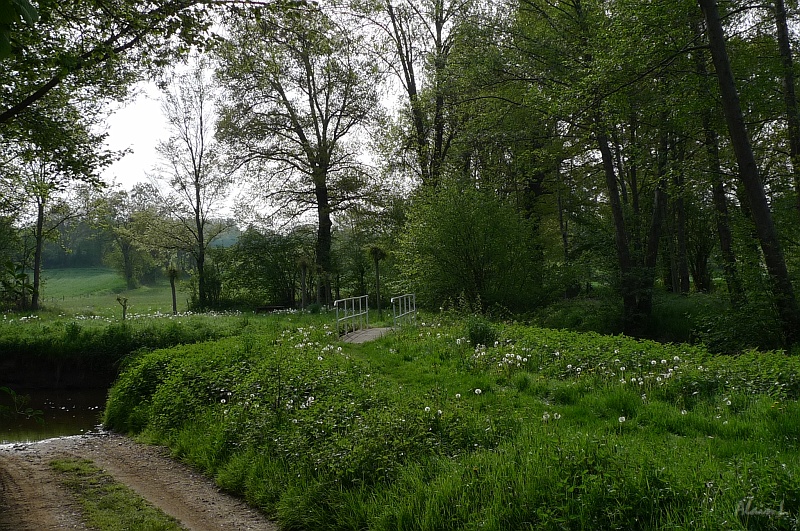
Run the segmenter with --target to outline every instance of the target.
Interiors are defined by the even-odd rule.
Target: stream
[[[42,412],[30,419],[23,415],[16,415],[10,418],[0,416],[0,444],[20,442],[33,442],[58,437],[82,434],[93,430],[100,424],[107,393],[107,389],[14,389],[18,396],[30,398],[26,406]],[[11,397],[4,393],[0,393],[0,405],[9,406],[13,404]]]

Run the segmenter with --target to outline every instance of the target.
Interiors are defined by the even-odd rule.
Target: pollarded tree
[[[229,40],[219,49],[221,66],[219,76],[227,93],[219,130],[238,165],[255,184],[256,193],[286,217],[298,216],[315,209],[317,221],[316,264],[324,279],[332,270],[332,214],[356,200],[368,197],[368,170],[359,158],[360,150],[354,135],[369,123],[377,109],[379,76],[374,64],[363,54],[361,40],[318,8],[310,6],[296,11],[256,10],[232,21]],[[318,299],[330,303],[331,289],[328,281],[319,286]]]
[[[215,124],[214,107],[217,100],[210,79],[210,72],[203,61],[198,61],[189,72],[178,75],[169,80],[162,102],[162,110],[170,128],[170,136],[156,147],[163,163],[151,180],[159,189],[159,198],[163,207],[176,222],[152,230],[162,233],[163,246],[190,253],[195,263],[197,279],[197,303],[200,309],[207,309],[209,302],[209,287],[207,283],[206,258],[210,242],[225,229],[225,225],[212,223],[212,218],[225,201],[230,183],[230,175],[223,167],[213,135]]]

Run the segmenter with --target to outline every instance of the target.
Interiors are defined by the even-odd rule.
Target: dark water
[[[15,442],[32,442],[62,436],[83,434],[96,428],[100,423],[107,393],[105,389],[54,390],[42,389],[29,390],[21,389],[14,389],[18,396],[29,398],[28,402],[23,409],[31,408],[42,411],[40,415],[27,419],[25,415],[16,415],[10,418],[0,416],[0,444]],[[14,402],[6,393],[0,392],[0,406],[11,406]]]

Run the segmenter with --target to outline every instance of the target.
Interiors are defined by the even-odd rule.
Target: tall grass
[[[331,325],[298,320],[265,332],[140,355],[133,361],[112,390],[104,422],[110,427],[170,445],[174,453],[202,468],[222,485],[274,516],[284,529],[791,529],[800,511],[800,452],[799,361],[778,352],[751,352],[735,358],[714,357],[701,348],[636,341],[624,337],[574,333],[517,326],[496,327],[496,343],[480,347],[468,343],[468,323],[433,321],[361,346],[339,343]]]

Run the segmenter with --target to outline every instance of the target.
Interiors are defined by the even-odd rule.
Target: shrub
[[[487,346],[493,346],[497,340],[498,336],[497,330],[489,321],[482,317],[478,316],[471,316],[466,321],[466,336],[474,346],[482,345]]]

